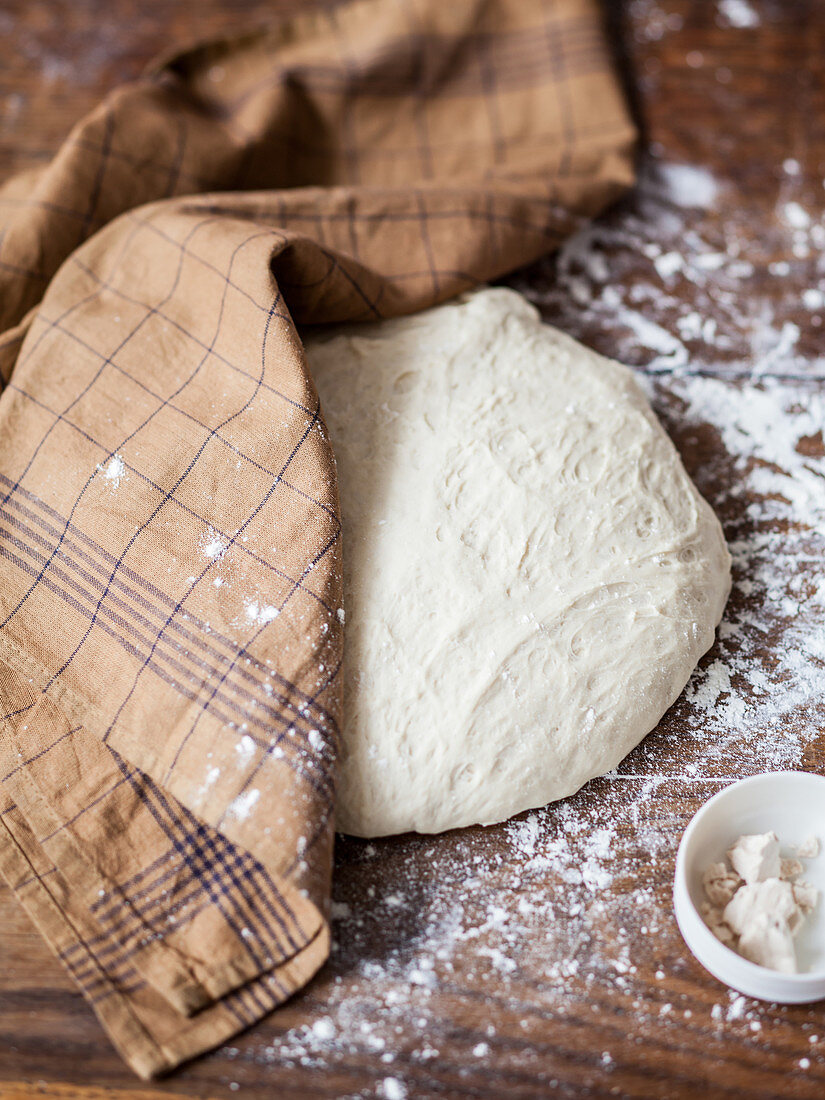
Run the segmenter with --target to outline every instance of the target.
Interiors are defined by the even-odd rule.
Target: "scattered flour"
[[[716,212],[729,187],[706,169],[650,157],[642,166],[638,187],[621,212],[585,226],[562,246],[557,256],[538,265],[547,277],[513,278],[513,285],[538,304],[547,320],[592,346],[594,332],[605,334],[598,349],[651,373],[705,370],[716,375],[738,377],[756,374],[825,376],[825,358],[801,350],[800,304],[815,328],[822,322],[816,314],[825,295],[825,269],[811,261],[825,249],[825,222],[791,193],[801,187],[797,177],[788,172],[776,184],[777,223],[771,233],[754,232],[754,219],[741,199],[732,209],[726,200],[724,220]],[[774,279],[765,291],[764,270],[779,278],[801,268],[810,283],[804,296]],[[775,260],[776,252],[788,254],[789,260]]]
[[[119,455],[116,454],[111,457],[107,463],[97,466],[96,470],[101,473],[105,481],[108,482],[112,489],[118,489],[121,482],[126,476],[126,466],[123,460]]]
[[[238,765],[243,768],[249,764],[255,755],[256,747],[255,741],[249,735],[243,735],[240,740],[235,746],[235,750],[238,756]]]
[[[201,544],[202,553],[208,558],[214,560],[219,560],[226,553],[227,545],[222,536],[217,533],[210,525]]]
[[[760,25],[760,18],[751,3],[746,0],[719,0],[718,7],[720,22],[724,25],[740,28],[752,28]]]
[[[784,204],[781,209],[781,213],[788,225],[797,230],[805,230],[809,228],[811,224],[811,220],[809,215],[798,202],[792,201]]]
[[[256,597],[252,597],[244,601],[245,612],[246,618],[250,623],[258,625],[264,625],[277,617],[279,613],[279,609],[273,605],[268,605]]]
[[[381,1095],[387,1100],[405,1100],[408,1094],[406,1088],[401,1080],[395,1077],[385,1077],[381,1084]]]
[[[227,816],[233,817],[239,820],[244,820],[258,801],[260,797],[260,790],[256,788],[251,788],[240,795],[231,802],[226,811]]]
[[[722,450],[702,473],[717,487],[711,501],[723,519],[733,560],[734,592],[721,627],[715,655],[695,674],[678,710],[702,744],[705,773],[724,761],[729,775],[801,766],[806,742],[816,735],[825,683],[825,611],[818,597],[825,580],[825,456],[822,440],[825,401],[816,384],[778,382],[769,378],[751,386],[697,375],[654,381],[654,402],[667,420],[686,435],[697,430],[715,432]]]
[[[334,1038],[336,1031],[334,1024],[328,1017],[322,1017],[314,1022],[311,1029],[313,1035],[317,1040],[324,1041],[328,1041]]]
[[[659,167],[658,177],[665,189],[666,197],[677,206],[705,208],[712,207],[718,195],[719,185],[715,178],[707,169],[687,164],[665,163]]]

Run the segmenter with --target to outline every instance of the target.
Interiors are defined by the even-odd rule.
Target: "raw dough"
[[[373,837],[410,830],[435,832],[476,823],[492,823],[575,792],[585,781],[614,767],[655,725],[680,693],[700,656],[710,647],[729,591],[729,557],[716,516],[695,489],[630,370],[605,359],[542,323],[532,305],[512,290],[487,288],[415,316],[308,336],[306,349],[337,459],[343,521],[346,621],[344,750],[339,785],[338,827],[345,832]]]

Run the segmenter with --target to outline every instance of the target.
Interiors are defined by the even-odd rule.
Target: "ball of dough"
[[[343,523],[346,619],[344,740],[337,811],[340,830],[365,837],[413,830],[430,833],[475,823],[492,823],[571,794],[589,779],[613,768],[656,724],[683,689],[699,657],[710,647],[729,592],[729,557],[718,520],[697,491],[629,369],[601,357],[545,324],[525,298],[508,289],[486,288],[418,315],[311,336],[305,344],[337,461]]]

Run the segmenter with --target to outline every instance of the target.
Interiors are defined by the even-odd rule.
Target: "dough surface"
[[[343,522],[346,622],[344,739],[337,810],[339,830],[364,837],[408,831],[435,832],[476,823],[490,824],[571,794],[586,781],[613,768],[655,725],[682,691],[699,657],[711,646],[728,594],[730,560],[718,521],[689,478],[631,372],[542,323],[526,299],[506,288],[487,288],[415,316],[311,335],[305,344],[337,460]]]

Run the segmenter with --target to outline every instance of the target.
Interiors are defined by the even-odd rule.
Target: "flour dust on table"
[[[344,743],[338,809],[339,828],[354,835],[373,836],[492,823],[560,798],[613,767],[653,728],[684,687],[699,657],[710,647],[730,589],[730,561],[719,523],[694,487],[630,370],[598,355],[541,322],[535,308],[513,290],[486,288],[416,316],[308,336],[306,347],[337,460],[343,524],[347,618]]]

